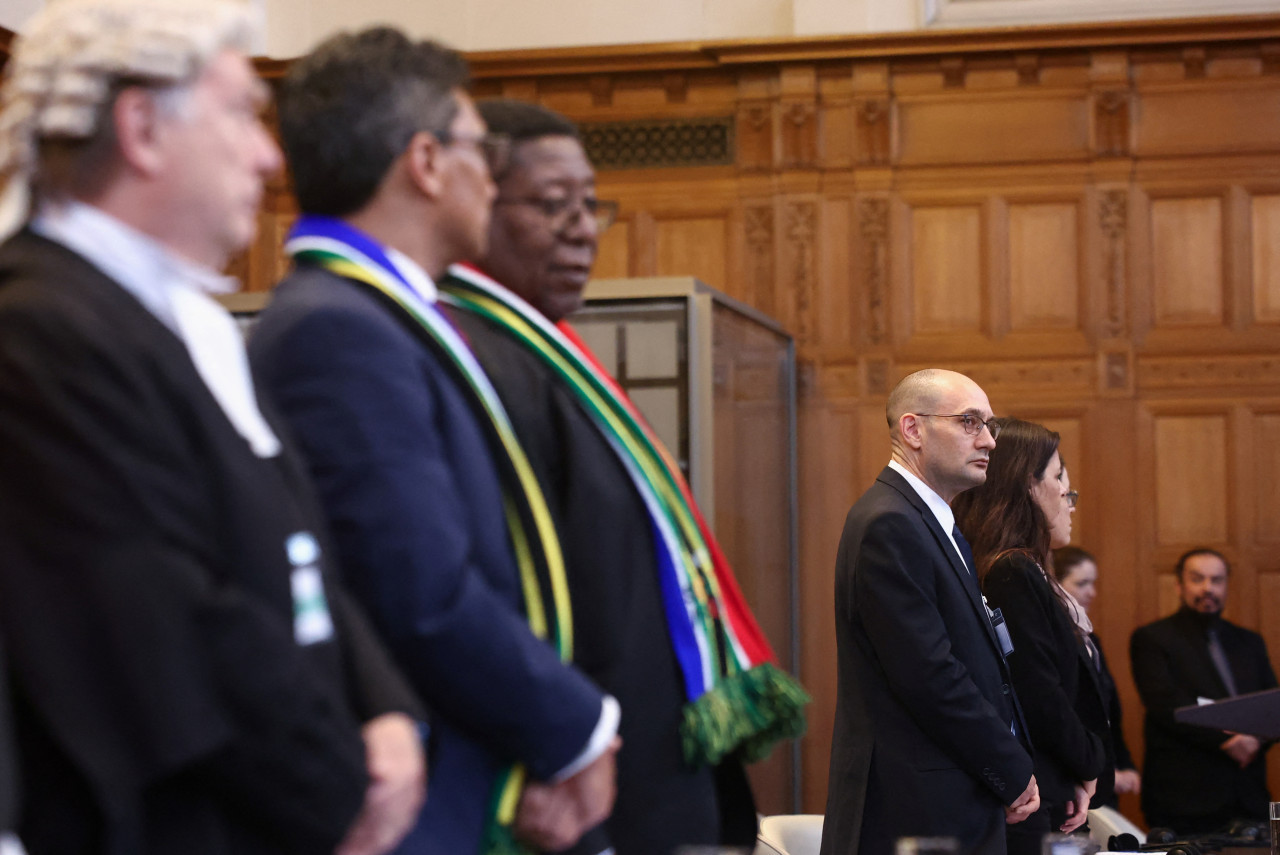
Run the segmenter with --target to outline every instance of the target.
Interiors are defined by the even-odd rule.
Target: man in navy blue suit
[[[380,28],[334,37],[294,65],[279,94],[280,127],[303,214],[286,247],[296,262],[251,338],[251,358],[265,387],[281,406],[307,457],[329,515],[347,583],[369,611],[405,671],[438,716],[431,722],[431,779],[426,807],[405,851],[463,855],[484,850],[504,828],[542,849],[566,848],[607,815],[613,801],[618,704],[565,662],[571,624],[564,623],[554,569],[558,554],[537,536],[537,497],[519,477],[519,449],[504,445],[503,416],[487,396],[487,381],[437,303],[434,281],[451,262],[482,253],[494,190],[489,168],[503,153],[501,141],[490,136],[465,91],[467,69],[457,54],[429,42],[413,42],[395,30]],[[523,775],[536,782],[517,801]]]

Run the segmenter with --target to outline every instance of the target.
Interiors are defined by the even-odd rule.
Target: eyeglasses
[[[925,417],[930,417],[959,419],[966,434],[972,436],[978,435],[985,426],[993,439],[997,439],[1000,432],[1001,426],[994,416],[990,419],[984,420],[974,413],[952,414],[938,414],[920,413],[915,415]]]
[[[536,208],[548,222],[554,232],[558,234],[575,222],[579,213],[584,211],[593,219],[598,233],[609,228],[617,219],[619,206],[616,201],[599,199],[588,196],[565,196],[559,197],[500,198],[494,200],[494,205],[522,205]]]
[[[433,132],[433,136],[444,146],[459,144],[470,145],[476,148],[485,160],[492,177],[504,171],[509,163],[512,141],[509,135],[498,133],[488,133],[481,135],[469,136],[457,135],[447,129],[439,132]]]
[[[1065,495],[1069,508],[1075,509],[1078,503],[1079,493],[1075,490],[1071,490],[1065,494]]]

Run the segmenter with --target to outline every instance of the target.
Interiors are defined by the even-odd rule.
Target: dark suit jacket
[[[1052,821],[1065,816],[1065,804],[1073,797],[1075,784],[1091,779],[1114,780],[1114,767],[1108,764],[1107,737],[1109,723],[1099,678],[1071,620],[1035,560],[1016,552],[998,559],[983,579],[982,587],[992,608],[1001,608],[1015,648],[1007,660],[1030,733],[1042,806],[1048,808]]]
[[[964,852],[1004,852],[1004,809],[1023,793],[1033,773],[1028,748],[1009,730],[1018,715],[1009,675],[976,584],[928,507],[901,475],[888,467],[848,513],[837,559],[835,598],[839,679],[827,806],[822,845],[822,855],[886,855],[900,836],[955,836]]]
[[[272,461],[256,458],[201,380],[182,342],[126,291],[73,251],[24,231],[0,248],[0,604],[0,625],[12,680],[15,723],[24,775],[21,833],[31,853],[312,853],[333,850],[361,806],[366,779],[359,721],[395,709],[417,714],[417,703],[328,571],[321,517],[303,468],[288,448]],[[334,638],[303,646],[295,641],[289,539],[304,530],[320,540],[325,595],[338,630]]]
[[[250,338],[250,357],[265,389],[274,395],[294,429],[322,495],[349,587],[369,612],[408,676],[433,709],[429,796],[422,819],[402,849],[413,852],[464,855],[478,850],[496,772],[512,760],[524,763],[535,778],[546,779],[569,763],[585,746],[601,714],[602,693],[579,672],[562,664],[553,648],[533,636],[523,615],[519,577],[503,514],[500,484],[482,428],[442,359],[366,287],[303,264],[281,284]]]
[[[613,813],[602,829],[574,851],[597,853],[612,844],[619,855],[668,855],[681,844],[713,844],[720,841],[720,812],[712,769],[689,769],[682,756],[680,730],[686,698],[681,675],[669,640],[657,570],[653,527],[642,499],[614,451],[572,394],[537,355],[499,328],[462,310],[453,312],[499,394],[541,483],[561,538],[572,599],[575,628],[575,663],[621,703],[623,748],[618,760],[618,796]],[[738,843],[755,840],[754,807],[747,803],[737,812],[748,819]]]
[[[1099,779],[1099,786],[1091,803],[1091,808],[1103,806],[1118,807],[1118,798],[1114,788],[1114,771],[1127,770],[1136,768],[1124,736],[1122,712],[1118,690],[1101,647],[1101,643],[1096,634],[1091,634],[1091,638],[1097,650],[1101,664],[1099,675],[1099,682],[1105,699],[1110,729],[1110,740],[1109,744],[1112,772],[1109,789],[1104,789],[1105,779]]]
[[[18,825],[19,819],[20,794],[17,745],[14,740],[12,713],[9,695],[8,680],[0,677],[0,832],[15,831]],[[0,649],[0,676],[8,673],[4,653]]]
[[[1134,680],[1146,709],[1142,804],[1148,822],[1193,828],[1197,818],[1209,817],[1222,824],[1232,818],[1265,819],[1269,798],[1266,782],[1265,749],[1243,770],[1219,746],[1230,736],[1222,732],[1174,722],[1173,709],[1196,704],[1198,698],[1222,699],[1228,694],[1207,650],[1206,618],[1185,607],[1173,615],[1134,630],[1130,646]],[[1219,619],[1220,639],[1239,693],[1248,693],[1278,686],[1263,639],[1257,633]]]

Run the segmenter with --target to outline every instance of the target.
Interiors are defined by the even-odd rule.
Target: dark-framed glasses
[[[1074,509],[1077,505],[1079,497],[1079,493],[1075,490],[1071,490],[1064,495],[1070,509]]]
[[[994,416],[990,419],[983,419],[975,413],[947,414],[940,414],[920,413],[916,416],[940,418],[959,419],[966,435],[974,436],[978,435],[984,426],[988,431],[993,439],[998,438],[1001,426]]]
[[[447,129],[433,134],[443,147],[458,144],[474,146],[484,159],[492,177],[496,176],[505,170],[510,160],[512,141],[509,135],[501,133],[488,133],[481,135],[467,135],[455,134]]]
[[[575,222],[578,215],[583,212],[594,220],[597,232],[603,232],[617,221],[619,206],[616,201],[599,199],[592,196],[565,196],[553,197],[496,198],[493,205],[521,205],[534,208],[546,219],[554,232],[558,233],[566,229]]]

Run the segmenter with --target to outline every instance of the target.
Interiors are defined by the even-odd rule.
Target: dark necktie
[[[971,575],[975,573],[975,567],[974,558],[970,547],[957,525],[953,525],[952,536],[968,570]]]
[[[973,588],[975,595],[981,598],[981,594],[977,587],[976,572],[974,557],[970,546],[957,525],[953,525],[952,536],[969,573],[969,583]],[[1010,732],[1016,736],[1019,734],[1017,719],[1016,706],[1014,706],[1013,719],[1010,723]],[[983,598],[982,607],[987,613],[989,622],[991,613],[986,606],[985,598]],[[1003,659],[1003,652],[1000,657]]]
[[[1235,682],[1218,634],[1218,627],[1212,626],[1206,630],[1208,651],[1215,667],[1230,697],[1238,694]]]

